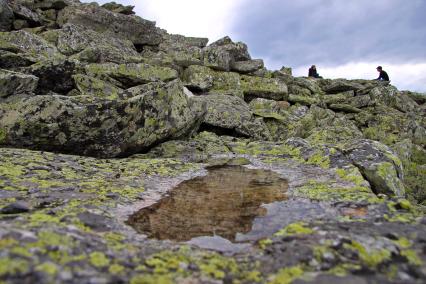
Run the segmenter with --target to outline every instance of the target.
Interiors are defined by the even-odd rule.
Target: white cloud
[[[400,90],[407,90],[422,92],[426,92],[426,62],[401,64],[391,64],[372,62],[354,62],[339,66],[317,66],[318,72],[325,78],[370,79],[374,79],[378,77],[378,74],[375,68],[380,65],[384,67],[383,68],[389,75],[391,80],[391,84],[395,86]],[[307,76],[309,66],[305,66],[303,67],[298,67],[293,69],[293,76]]]
[[[232,0],[234,1],[224,0],[207,1],[197,0],[182,0],[178,1],[168,0],[157,0],[153,1],[142,1],[132,4],[136,6],[135,10],[137,14],[144,18],[156,21],[158,27],[165,29],[170,33],[181,34],[187,36],[208,37],[211,42],[228,34],[228,29],[232,24],[234,10],[243,0]]]

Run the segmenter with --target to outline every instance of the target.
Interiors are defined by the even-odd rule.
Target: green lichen
[[[308,158],[307,163],[308,164],[316,165],[322,167],[320,168],[328,169],[330,166],[330,160],[328,156],[324,155],[324,153],[320,152],[318,152]]]
[[[284,228],[275,233],[274,236],[278,237],[279,236],[285,236],[300,235],[313,234],[314,232],[315,231],[308,227],[307,228],[307,224],[302,222],[296,222],[298,223],[293,223],[288,225]]]
[[[117,264],[112,264],[109,268],[109,270],[108,268],[109,273],[116,275],[117,274],[121,274],[125,271],[125,267],[121,265]]]
[[[89,260],[92,265],[98,268],[100,268],[108,266],[110,264],[110,260],[106,257],[104,253],[100,252],[92,252],[89,257]]]
[[[170,276],[165,276],[159,275],[161,276],[155,275],[138,275],[133,277],[132,277],[130,281],[130,284],[173,284],[174,282]]]
[[[382,202],[369,188],[362,186],[358,186],[344,187],[336,186],[331,183],[321,183],[312,181],[307,184],[301,187],[294,189],[291,193],[294,197],[307,198],[312,200],[321,201],[344,201],[357,202],[366,201],[370,203],[378,203]]]
[[[404,249],[406,250],[402,250],[400,254],[406,258],[410,264],[414,265],[419,266],[423,265],[423,261],[421,259],[414,250]]]
[[[343,180],[351,182],[358,186],[361,186],[366,183],[363,177],[358,168],[354,167],[352,167],[348,169],[344,169],[340,168],[336,169],[336,172]]]
[[[6,142],[7,134],[6,130],[2,128],[0,128],[0,144],[4,144]]]
[[[47,275],[54,276],[58,273],[58,267],[54,264],[50,262],[46,262],[36,266],[35,269],[37,271],[43,272],[47,274]]]
[[[361,243],[354,241],[353,241],[349,244],[344,244],[344,248],[357,252],[358,256],[362,262],[362,263],[368,267],[375,267],[380,264],[391,259],[391,252],[387,250],[383,249],[367,251],[367,250]]]
[[[29,269],[29,265],[27,261],[20,259],[13,259],[9,258],[5,257],[7,258],[0,258],[0,277],[7,275],[14,275],[20,273],[24,273],[28,271]]]
[[[294,266],[292,267],[284,268],[279,271],[274,277],[272,281],[268,282],[271,284],[288,284],[292,282],[296,279],[301,277],[304,273],[304,272],[301,266]]]

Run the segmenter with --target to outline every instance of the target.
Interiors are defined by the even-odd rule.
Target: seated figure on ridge
[[[382,66],[378,66],[376,69],[379,73],[379,77],[375,80],[382,81],[387,81],[389,82],[390,80],[388,74],[383,70]]]
[[[322,78],[318,73],[315,65],[313,65],[309,68],[309,72],[308,77],[318,78]]]

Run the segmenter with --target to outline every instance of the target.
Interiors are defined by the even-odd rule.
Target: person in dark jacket
[[[318,78],[322,78],[318,73],[315,65],[312,65],[309,69],[308,77]]]
[[[376,69],[379,73],[379,77],[375,80],[382,81],[390,81],[388,74],[383,70],[382,66],[378,66]]]

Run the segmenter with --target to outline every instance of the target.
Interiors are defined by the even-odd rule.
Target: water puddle
[[[172,240],[191,243],[206,247],[216,248],[230,246],[237,242],[241,243],[262,237],[265,231],[259,229],[259,220],[265,220],[269,229],[276,230],[276,226],[269,226],[268,208],[276,204],[283,204],[287,197],[286,193],[288,188],[287,181],[274,172],[270,171],[249,169],[241,166],[221,166],[209,168],[209,174],[204,177],[199,177],[182,183],[170,192],[170,195],[164,198],[154,205],[142,209],[129,218],[128,224],[135,228],[138,232],[159,240]],[[278,226],[283,226],[280,221]]]

